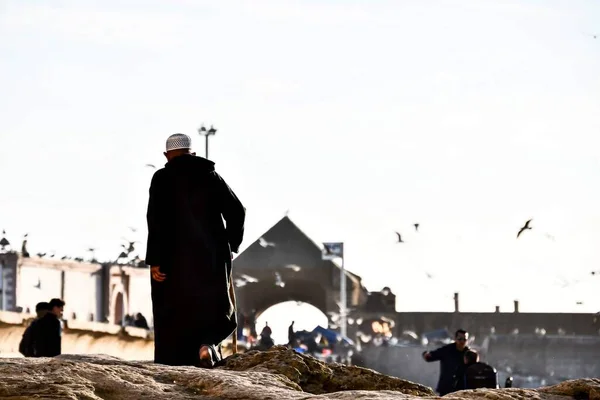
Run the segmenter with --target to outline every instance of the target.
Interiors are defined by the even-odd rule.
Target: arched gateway
[[[339,313],[341,268],[334,262],[322,260],[322,249],[305,234],[286,216],[270,229],[258,240],[252,244],[234,260],[233,272],[236,283],[236,292],[239,315],[252,320],[272,305],[287,301],[301,301],[313,305],[327,315],[331,322],[331,317]],[[368,291],[362,286],[360,277],[346,270],[347,303],[350,310],[363,307],[367,301]]]

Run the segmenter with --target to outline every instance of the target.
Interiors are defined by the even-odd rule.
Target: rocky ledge
[[[0,399],[87,399],[92,400],[173,399],[342,399],[384,399],[437,398],[431,389],[421,385],[380,374],[364,368],[325,364],[311,357],[304,356],[284,348],[274,348],[266,352],[250,352],[230,357],[218,367],[210,371],[189,367],[169,367],[146,362],[131,362],[108,356],[98,355],[65,355],[50,359],[0,359]],[[465,391],[446,396],[450,398],[529,399],[543,399],[554,400],[574,398],[600,400],[600,379],[586,379],[566,382],[556,386],[535,390],[511,389]]]

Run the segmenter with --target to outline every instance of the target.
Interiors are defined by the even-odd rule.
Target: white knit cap
[[[166,152],[173,150],[182,149],[191,149],[191,138],[184,134],[178,133],[172,135],[167,139],[166,144]]]

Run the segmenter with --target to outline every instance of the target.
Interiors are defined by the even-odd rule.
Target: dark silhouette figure
[[[398,243],[404,243],[402,239],[401,234],[399,232],[395,232],[398,237]]]
[[[419,223],[415,223],[414,225],[416,233],[417,231],[418,233],[419,226],[420,224]]]
[[[147,215],[149,234],[145,261],[151,268],[151,288],[154,320],[155,362],[170,365],[193,365],[211,367],[220,357],[219,351],[221,342],[235,331],[237,325],[233,294],[230,290],[232,267],[232,252],[238,253],[244,231],[245,209],[233,191],[215,170],[214,163],[190,152],[191,139],[182,133],[168,137],[165,155],[168,161],[164,168],[157,170],[152,179]]]
[[[265,326],[261,332],[260,336],[260,340],[259,347],[264,350],[266,350],[274,346],[274,342],[271,335],[272,335],[272,331],[270,327],[268,325],[268,321],[267,323],[266,321]]]
[[[141,313],[137,313],[134,321],[133,324],[136,327],[145,329],[149,330],[149,326],[146,319]]]
[[[460,378],[457,384],[457,390],[485,388],[499,389],[497,372],[494,368],[487,364],[479,361],[479,354],[473,350],[468,350],[464,356],[464,371],[458,370],[456,375]]]
[[[532,229],[529,225],[532,220],[533,219],[529,219],[525,224],[519,231],[517,235],[517,238],[519,238],[522,233],[526,230],[528,230]]]
[[[295,321],[292,321],[291,325],[288,328],[288,342],[289,346],[294,347],[296,347],[297,343],[296,342],[296,337],[295,333],[294,326]]]
[[[50,311],[50,304],[47,302],[41,302],[36,305],[36,318],[32,322],[26,329],[23,334],[22,339],[19,345],[19,351],[23,356],[28,357],[34,357],[35,353],[34,340],[35,332],[39,320],[44,317],[46,313]]]
[[[455,332],[455,342],[449,344],[430,352],[423,352],[423,358],[428,362],[440,361],[440,375],[437,387],[436,389],[441,396],[452,392],[456,390],[456,378],[457,370],[464,365],[464,355],[469,349],[466,343],[468,339],[468,332],[461,329]]]
[[[49,303],[50,310],[40,319],[37,322],[36,327],[33,333],[33,337],[35,353],[35,357],[53,357],[61,354],[61,329],[62,331],[60,320],[62,317],[65,303],[60,299],[54,298]]]

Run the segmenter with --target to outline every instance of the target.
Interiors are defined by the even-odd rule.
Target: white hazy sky
[[[362,276],[370,291],[389,285],[398,296],[398,310],[453,310],[452,293],[459,290],[464,311],[512,310],[512,300],[520,299],[522,311],[600,311],[599,280],[589,273],[600,268],[600,158],[600,38],[600,3],[594,0],[332,1],[41,1],[1,0],[0,5],[0,226],[17,245],[25,231],[30,233],[30,251],[84,256],[87,248],[94,245],[103,259],[117,257],[122,236],[132,237],[127,226],[141,229],[133,238],[145,241],[146,192],[152,173],[145,163],[161,164],[164,139],[175,131],[194,135],[201,123],[214,123],[219,132],[211,141],[211,159],[248,208],[246,246],[291,210],[290,217],[316,241],[346,241],[346,267]],[[515,241],[517,229],[531,217],[534,229]],[[405,244],[395,245],[395,229],[405,234]],[[411,231],[414,222],[421,223],[421,233]],[[198,153],[203,154],[203,141],[196,139]]]

